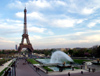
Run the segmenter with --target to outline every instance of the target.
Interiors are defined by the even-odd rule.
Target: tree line
[[[64,51],[65,53],[71,55],[73,57],[100,57],[100,46],[95,46],[97,47],[87,48],[75,48]],[[53,52],[57,51],[54,49],[44,49],[40,50],[36,49],[32,52],[34,53],[43,54],[45,54],[45,56],[51,56]],[[2,50],[1,49],[0,54],[14,54],[18,53],[18,51],[12,50]]]

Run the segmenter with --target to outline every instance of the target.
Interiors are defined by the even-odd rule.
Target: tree
[[[96,48],[98,49],[95,50],[95,55],[96,57],[100,57],[100,46]]]
[[[72,56],[73,54],[73,50],[69,49],[68,53]]]

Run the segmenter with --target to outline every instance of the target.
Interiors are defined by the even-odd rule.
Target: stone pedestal
[[[87,70],[87,63],[85,61],[85,70]]]

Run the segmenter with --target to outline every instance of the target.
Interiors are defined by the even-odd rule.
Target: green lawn
[[[41,64],[39,63],[33,59],[27,59],[27,61],[33,64]],[[43,66],[44,69],[50,71],[54,71],[52,70],[46,66]]]
[[[81,64],[85,61],[91,61],[89,60],[78,59],[73,59],[75,63]]]
[[[38,62],[33,59],[27,59],[27,61],[33,64],[40,64]]]

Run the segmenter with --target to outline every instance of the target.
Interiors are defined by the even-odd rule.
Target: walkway
[[[1,66],[0,67],[0,72],[7,67],[8,67],[8,65],[13,61],[11,60],[7,62]]]
[[[50,74],[50,71],[48,75],[51,76],[100,76],[100,71],[94,72],[89,72],[85,70],[79,69],[80,70],[75,70],[73,71],[69,70],[61,72],[51,72]],[[81,74],[81,71],[83,71],[83,74]],[[70,72],[70,75],[67,74]]]
[[[66,75],[69,71],[71,74],[80,73],[81,73],[82,70],[85,74],[87,71],[86,70],[80,69],[79,70],[77,69],[73,71],[71,70],[65,70],[61,72],[57,71],[53,72],[50,72],[47,74],[51,76],[54,75],[52,76],[57,75]]]
[[[89,72],[91,73],[88,72],[86,73],[82,73],[84,74],[79,73],[75,73],[69,75],[71,76],[100,76],[100,72],[94,72],[96,73]],[[49,75],[52,76],[68,76],[68,73],[67,73],[63,75]]]
[[[48,75],[44,75],[40,72],[42,71],[39,72],[36,72],[35,68],[31,65],[27,63],[25,65],[25,60],[21,59],[20,59],[18,60],[17,61],[16,74],[16,76],[46,76]],[[24,63],[24,64],[23,65],[23,63]]]

